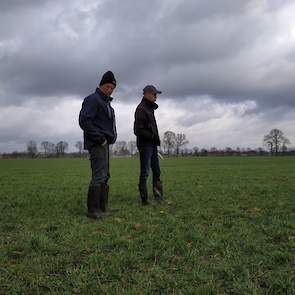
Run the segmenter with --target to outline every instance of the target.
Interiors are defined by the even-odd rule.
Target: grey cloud
[[[280,96],[280,103],[292,104],[294,87],[290,77],[294,70],[294,64],[289,60],[287,64],[267,69],[268,65],[264,66],[264,76],[253,80],[253,71],[259,71],[261,66],[258,55],[250,60],[245,60],[245,55],[254,48],[261,38],[273,30],[271,21],[266,21],[264,15],[252,15],[251,10],[256,1],[240,1],[226,0],[213,4],[202,1],[176,1],[171,5],[166,1],[144,1],[136,2],[128,0],[121,5],[116,1],[106,1],[87,11],[83,6],[73,5],[66,1],[61,4],[52,4],[53,18],[47,16],[36,28],[36,22],[32,19],[32,27],[26,27],[26,37],[14,35],[15,39],[19,38],[19,49],[14,51],[1,60],[0,76],[3,88],[17,98],[22,93],[24,100],[42,96],[46,101],[46,96],[83,95],[94,88],[98,81],[100,73],[110,68],[117,74],[120,85],[118,95],[126,100],[151,80],[156,81],[165,89],[165,93],[169,98],[197,95],[209,95],[220,100],[240,101],[246,99],[254,99],[264,105],[275,103]],[[271,1],[266,8],[272,6],[285,5],[277,1]],[[1,103],[14,103],[12,99],[8,100],[1,94]],[[278,84],[275,78],[285,76],[285,80]],[[14,1],[10,8],[19,8]],[[30,1],[33,12],[35,8],[34,1]],[[29,24],[31,19],[25,19]],[[268,85],[270,80],[273,86]]]
[[[206,1],[196,1],[178,1],[178,5],[175,8],[172,15],[174,19],[181,23],[194,23],[198,20],[211,19],[216,17],[220,18],[221,17],[226,18],[235,15],[239,15],[246,11],[250,3],[254,1],[232,0],[226,0],[214,2]]]
[[[292,14],[295,9],[294,2],[290,0],[247,1],[237,0],[205,1],[198,0],[126,1],[110,0],[81,2],[77,0],[53,1],[13,1],[0,1],[0,108],[23,105],[30,101],[37,101],[37,105],[50,108],[59,101],[72,97],[81,99],[95,88],[103,72],[110,69],[114,71],[118,81],[118,87],[114,95],[119,101],[128,104],[137,101],[145,84],[156,84],[163,92],[163,99],[169,101],[182,102],[182,107],[189,115],[177,122],[182,126],[188,126],[198,121],[204,122],[215,115],[205,111],[196,119],[201,96],[210,97],[210,104],[242,104],[248,101],[255,101],[257,108],[245,111],[258,116],[272,109],[277,109],[281,112],[287,108],[295,108],[293,77],[295,73],[295,38],[292,34]],[[11,132],[7,129],[7,133],[1,133],[2,140],[11,140],[20,136],[17,130]]]
[[[31,0],[25,0],[21,1],[17,0],[13,0],[5,1],[7,0],[3,0],[1,1],[0,2],[0,9],[1,13],[6,13],[9,11],[13,11],[23,9],[27,7],[32,8],[32,7],[41,5],[47,1]]]

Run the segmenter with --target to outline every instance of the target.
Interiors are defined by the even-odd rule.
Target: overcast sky
[[[261,147],[263,136],[273,128],[280,128],[295,146],[295,19],[295,2],[286,0],[213,0],[209,1],[193,0],[107,0],[103,1],[61,0],[21,0],[0,1],[0,152],[24,150],[27,142],[32,139],[39,143],[44,140],[55,142],[66,140],[73,146],[76,141],[82,139],[82,133],[78,125],[78,116],[83,98],[93,92],[105,70],[113,70],[119,84],[113,95],[119,140],[133,140],[133,113],[142,96],[142,88],[147,84],[153,83],[164,92],[158,99],[159,109],[155,112],[161,135],[167,130],[185,133],[190,141],[189,147]]]

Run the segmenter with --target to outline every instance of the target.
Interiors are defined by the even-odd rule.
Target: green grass
[[[88,159],[40,160],[1,160],[0,166],[0,294],[207,294],[295,294],[295,157],[264,158],[192,158],[166,159],[161,162],[165,192],[167,199],[166,204],[147,207],[140,206],[137,190],[138,159],[113,159],[111,165],[111,189],[110,202],[113,207],[120,207],[121,211],[115,215],[100,221],[92,221],[85,217],[86,208],[85,201],[90,172]]]

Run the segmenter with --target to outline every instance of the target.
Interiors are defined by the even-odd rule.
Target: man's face
[[[145,98],[152,102],[155,102],[157,99],[157,93],[151,92],[145,92],[144,95]]]
[[[107,83],[102,85],[101,84],[100,89],[105,95],[110,96],[111,96],[111,95],[113,92],[115,88],[115,86],[111,83]]]

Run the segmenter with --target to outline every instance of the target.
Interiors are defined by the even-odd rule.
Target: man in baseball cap
[[[158,106],[155,102],[157,99],[157,95],[163,93],[152,85],[146,85],[143,90],[143,97],[139,105],[137,106],[135,114],[134,131],[137,138],[137,145],[140,156],[140,171],[139,184],[138,186],[141,199],[143,205],[149,205],[148,199],[147,180],[149,173],[150,167],[152,168],[153,176],[153,191],[155,200],[159,202],[163,201],[163,190],[162,183],[160,179],[160,167],[158,155],[158,146],[160,146],[160,141],[158,129],[154,113]]]
[[[145,86],[143,90],[143,94],[148,94],[146,95],[152,94],[154,98],[154,95],[157,94],[155,95],[160,94],[163,92],[158,90],[158,88],[157,90],[155,86],[151,85],[146,85],[148,86]],[[155,99],[153,98],[152,100],[155,100],[152,102],[155,102],[157,98],[157,97],[156,95]]]

